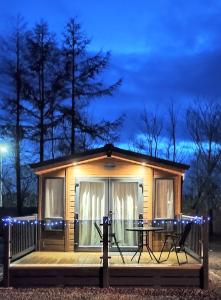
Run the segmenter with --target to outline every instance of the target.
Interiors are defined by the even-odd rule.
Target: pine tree
[[[91,124],[91,120],[84,117],[84,110],[88,105],[91,99],[113,94],[113,93],[121,84],[121,79],[111,85],[105,86],[100,77],[101,73],[108,65],[110,57],[110,52],[105,53],[99,52],[95,54],[89,54],[88,48],[90,41],[83,32],[80,23],[75,19],[70,19],[67,24],[63,36],[63,57],[65,72],[67,94],[66,97],[70,100],[65,102],[62,107],[62,111],[64,115],[64,119],[69,121],[71,129],[70,136],[71,144],[70,142],[71,153],[75,153],[77,146],[76,136],[85,133],[94,138],[101,138],[108,134],[108,132],[117,128],[121,122],[120,118],[115,122],[107,122],[103,120],[101,123],[95,124],[96,123]],[[69,127],[66,123],[65,128]]]
[[[1,41],[1,84],[0,82],[1,90],[1,126],[2,134],[14,145],[15,157],[16,188],[17,202],[17,208],[18,214],[21,214],[22,206],[22,197],[21,174],[21,144],[25,134],[25,126],[23,120],[23,115],[24,111],[23,100],[26,94],[27,86],[27,68],[24,57],[26,46],[26,26],[22,16],[17,16],[14,28],[13,29],[11,35]]]
[[[28,101],[29,103],[27,111],[32,120],[32,129],[30,132],[30,138],[39,144],[39,153],[40,161],[45,160],[45,150],[49,141],[52,143],[51,150],[47,151],[47,153],[51,152],[48,158],[54,155],[54,129],[59,120],[56,117],[56,110],[59,97],[62,97],[63,86],[62,82],[63,78],[59,64],[59,60],[60,54],[55,37],[55,34],[49,31],[48,24],[44,21],[38,22],[29,34],[27,40],[27,47],[28,53],[27,58],[29,70],[29,82]]]

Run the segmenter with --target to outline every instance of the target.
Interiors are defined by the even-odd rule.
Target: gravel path
[[[178,299],[183,300],[214,299],[221,299],[215,292],[211,290],[205,291],[198,289],[142,289],[144,288],[136,289],[133,288],[129,289],[118,289],[112,288],[108,289],[88,288],[81,288],[83,289],[75,288],[54,288],[42,289],[36,288],[38,289],[0,289],[0,299],[9,300],[47,300],[51,299],[56,300],[100,300],[106,299],[115,300],[119,299],[120,300],[142,300],[146,299],[150,300],[155,299],[169,299],[173,300]]]

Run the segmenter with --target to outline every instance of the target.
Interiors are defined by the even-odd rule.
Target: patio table
[[[151,227],[138,227],[126,228],[126,231],[138,232],[138,248],[131,260],[131,262],[136,255],[139,251],[138,263],[139,263],[144,246],[146,246],[148,252],[151,259],[153,259],[154,258],[157,263],[161,263],[160,262],[156,257],[154,253],[149,244],[149,233],[152,232],[157,232],[163,230],[163,228],[161,227],[153,227],[149,226]],[[143,241],[144,232],[146,235],[145,244]]]

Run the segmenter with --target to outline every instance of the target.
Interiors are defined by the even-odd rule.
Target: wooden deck
[[[103,254],[92,252],[33,252],[29,254],[11,264],[11,266],[15,267],[26,266],[26,267],[30,266],[45,265],[43,266],[58,265],[67,265],[71,266],[76,265],[80,266],[91,265],[93,266],[96,265],[100,266],[101,262],[100,257]],[[109,265],[114,265],[131,266],[135,267],[153,265],[160,267],[170,266],[174,266],[178,265],[175,253],[171,253],[168,261],[158,264],[155,260],[151,260],[147,252],[143,252],[139,264],[137,263],[138,255],[131,261],[133,253],[123,253],[125,261],[124,265],[118,252],[114,252],[110,254],[111,258],[109,261]],[[197,264],[199,263],[190,256],[188,256],[188,264],[185,264],[185,266]],[[180,261],[185,260],[184,254],[179,254]],[[168,252],[164,252],[162,256],[162,260],[167,257]],[[155,252],[155,256],[159,258],[159,252]]]
[[[100,253],[72,252],[34,252],[10,264],[9,274],[10,280],[10,286],[18,287],[69,286],[103,286],[103,277],[105,272],[100,260]],[[145,251],[142,255],[139,265],[136,258],[131,262],[132,253],[124,253],[126,264],[123,265],[118,253],[111,253],[111,259],[109,260],[108,275],[108,286],[119,287],[129,286],[134,287],[202,287],[202,265],[196,262],[193,258],[189,257],[189,262],[186,264],[178,265],[175,257],[173,253],[168,261],[160,264],[150,259]]]

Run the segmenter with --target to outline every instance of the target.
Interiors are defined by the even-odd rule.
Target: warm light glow
[[[145,163],[145,166],[148,167],[164,171],[169,171],[167,172],[172,173],[178,175],[182,175],[181,171],[178,171],[170,169],[165,167],[161,167],[153,164]],[[142,163],[131,159],[120,157],[121,156],[112,155],[112,158],[117,158],[115,159],[121,160],[126,162],[130,162],[135,164],[142,165]]]

